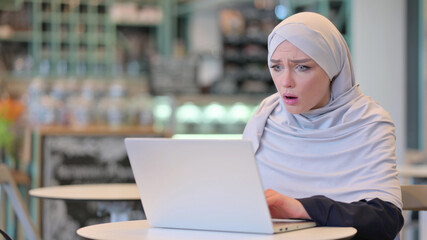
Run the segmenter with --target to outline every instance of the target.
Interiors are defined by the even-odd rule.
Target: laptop
[[[201,140],[157,138],[125,138],[126,148],[143,206],[149,225],[153,227],[204,230],[271,234],[278,232],[284,232],[311,227],[317,225],[312,221],[285,219],[276,223],[272,221],[266,201],[251,143],[249,140]]]

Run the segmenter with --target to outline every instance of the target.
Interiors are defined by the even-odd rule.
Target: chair
[[[10,202],[24,230],[26,237],[26,239],[31,240],[40,240],[41,238],[31,219],[28,211],[23,201],[19,192],[16,184],[8,168],[5,164],[0,164],[0,185],[5,191],[7,196],[10,200]]]
[[[404,210],[413,211],[426,211],[427,209],[427,185],[401,185],[402,201],[403,205],[402,209]],[[422,232],[418,233],[421,234],[420,238],[426,234],[425,230],[422,227],[425,223],[419,223],[421,224],[421,228],[418,225],[417,229]],[[408,238],[413,238],[413,235],[406,236],[404,233],[405,237],[405,239]],[[406,222],[405,225],[407,224]]]
[[[418,211],[423,211],[427,210],[427,185],[403,185],[401,186],[402,198],[403,206],[403,210]]]

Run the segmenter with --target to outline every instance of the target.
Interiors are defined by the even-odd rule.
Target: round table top
[[[84,238],[110,240],[116,239],[139,240],[164,240],[168,239],[181,240],[240,240],[296,240],[300,240],[304,239],[317,240],[346,239],[350,239],[356,234],[357,230],[351,227],[317,227],[277,234],[259,234],[243,233],[223,232],[211,231],[189,230],[178,229],[158,228],[151,228],[146,220],[139,220],[135,221],[128,221],[100,224],[84,227],[77,230],[77,234]]]
[[[140,200],[140,196],[136,184],[93,184],[71,185],[64,185],[48,187],[44,187],[30,190],[29,194],[34,197],[50,199],[73,200],[82,200],[89,201],[87,200],[101,201],[124,200]]]

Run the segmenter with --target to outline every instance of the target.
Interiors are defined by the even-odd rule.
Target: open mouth
[[[283,99],[285,103],[285,104],[290,105],[292,105],[297,104],[298,100],[298,97],[292,94],[285,94],[283,98]]]
[[[286,93],[288,94],[283,94],[284,98],[286,99],[293,100],[298,98],[298,97],[292,94]]]

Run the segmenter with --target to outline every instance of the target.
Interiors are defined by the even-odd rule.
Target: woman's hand
[[[267,202],[270,212],[272,218],[284,219],[288,218],[311,219],[303,206],[299,201],[295,199],[281,194],[271,189],[265,190],[265,194]]]

